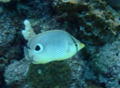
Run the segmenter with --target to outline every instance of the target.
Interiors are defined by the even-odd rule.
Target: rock
[[[12,63],[6,67],[4,76],[5,78],[5,82],[9,85],[13,83],[13,84],[17,82],[21,83],[19,82],[21,82],[26,78],[28,70],[29,70],[29,63],[24,60],[20,60],[22,61],[16,61]]]
[[[15,28],[12,23],[12,20],[6,15],[4,14],[0,16],[0,48],[3,48],[1,49],[0,50],[0,55],[3,55],[3,52],[8,49],[9,46],[10,48],[10,45],[13,41],[15,37],[16,32]]]

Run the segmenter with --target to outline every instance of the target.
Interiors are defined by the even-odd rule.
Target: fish
[[[41,33],[37,34],[29,40],[28,41],[27,45],[24,49],[26,59],[31,61],[34,64],[46,64],[50,62],[56,61],[60,61],[71,58],[73,56],[80,50],[86,46],[78,40],[69,33],[65,31],[61,30],[51,30]]]

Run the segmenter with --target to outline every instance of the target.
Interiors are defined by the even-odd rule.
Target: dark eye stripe
[[[71,38],[76,48],[77,53],[78,51],[78,47],[77,43],[73,37],[71,35]]]

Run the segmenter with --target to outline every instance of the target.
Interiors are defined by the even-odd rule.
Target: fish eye
[[[35,47],[35,51],[42,51],[43,50],[43,46],[41,44],[37,44]]]
[[[35,48],[36,51],[39,51],[40,50],[40,46],[37,45]]]

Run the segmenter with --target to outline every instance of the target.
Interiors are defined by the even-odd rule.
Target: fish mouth
[[[85,44],[81,43],[80,42],[81,49],[85,47]]]

